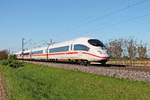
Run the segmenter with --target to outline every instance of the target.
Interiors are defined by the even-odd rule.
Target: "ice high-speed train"
[[[52,44],[46,47],[37,48],[33,49],[25,50],[23,53],[21,52],[16,53],[16,55],[18,59],[35,60],[39,60],[56,61],[66,61],[75,62],[86,65],[90,63],[91,62],[98,62],[104,64],[106,63],[109,58],[106,47],[104,45],[100,40],[92,38],[82,37],[76,39],[64,42],[63,42]]]

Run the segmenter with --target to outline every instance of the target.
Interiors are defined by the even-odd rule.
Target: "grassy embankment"
[[[149,100],[150,98],[150,83],[147,83],[135,81],[131,81],[123,79],[119,79],[108,77],[94,75],[77,71],[70,71],[61,69],[45,67],[39,65],[29,64],[25,64],[25,66],[23,67],[17,68],[13,68],[6,66],[0,65],[0,70],[3,74],[5,79],[5,85],[7,92],[7,96],[8,100]]]

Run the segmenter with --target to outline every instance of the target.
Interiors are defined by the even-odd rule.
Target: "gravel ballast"
[[[132,70],[112,68],[107,67],[103,67],[87,66],[89,67],[85,66],[78,65],[64,64],[50,63],[42,62],[32,62],[30,63],[41,64],[47,65],[51,67],[61,68],[69,70],[78,70],[84,72],[91,73],[99,75],[114,77],[119,78],[123,78],[133,80],[143,81],[146,82],[150,82],[150,72],[137,70]]]

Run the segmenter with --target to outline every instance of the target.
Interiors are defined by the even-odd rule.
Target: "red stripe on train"
[[[45,56],[49,55],[47,56],[57,55],[70,54],[79,54],[79,53],[88,55],[93,56],[99,58],[109,58],[106,56],[97,56],[97,55],[85,52],[61,52],[59,53],[44,54],[32,54],[32,56]]]
[[[85,52],[81,52],[82,54],[86,54],[92,56],[99,58],[108,58],[108,56],[97,56],[97,55]]]
[[[48,56],[53,55],[57,55],[70,54],[78,54],[78,52],[59,52],[61,53],[56,53],[44,54],[32,54],[32,56],[45,56],[50,55]]]

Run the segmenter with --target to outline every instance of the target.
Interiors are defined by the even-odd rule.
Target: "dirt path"
[[[4,88],[2,75],[0,73],[0,100],[5,100],[5,93]]]

